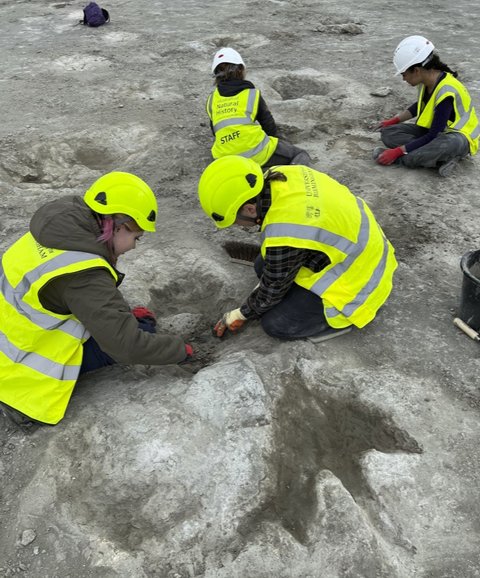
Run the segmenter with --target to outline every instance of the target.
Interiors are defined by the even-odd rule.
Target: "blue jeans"
[[[260,322],[265,332],[270,336],[285,340],[291,340],[316,336],[331,329],[325,317],[322,299],[310,291],[294,283],[284,297],[281,302],[268,311],[260,318]],[[262,274],[264,264],[262,256],[258,256],[254,265],[256,274],[260,278]]]
[[[80,371],[80,374],[86,373],[100,368],[116,364],[116,361],[114,360],[107,354],[101,350],[97,342],[91,336],[83,345],[83,354],[82,363]],[[156,329],[154,325],[142,319],[138,319],[138,324],[139,328],[150,333],[156,333]]]

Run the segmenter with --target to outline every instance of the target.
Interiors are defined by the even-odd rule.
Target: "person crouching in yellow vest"
[[[211,129],[215,139],[211,152],[214,159],[229,155],[240,155],[253,160],[265,167],[281,164],[302,164],[311,166],[311,158],[307,152],[275,136],[277,130],[275,121],[260,92],[251,82],[246,80],[246,71],[243,59],[237,51],[227,46],[217,51],[214,57],[211,69],[214,76],[216,88],[209,96],[207,102],[207,112],[209,116]]]
[[[399,75],[410,85],[419,88],[418,101],[404,111],[389,119],[381,121],[375,128],[381,130],[381,139],[388,148],[378,147],[373,150],[373,157],[377,163],[384,165],[397,164],[410,168],[421,167],[438,168],[439,175],[443,177],[450,176],[455,170],[459,161],[471,154],[475,155],[478,149],[480,134],[480,127],[469,92],[457,78],[458,75],[442,62],[434,51],[434,45],[423,36],[410,36],[401,41],[394,53],[393,61]],[[403,122],[416,117],[416,124]]]
[[[203,210],[220,229],[233,225],[248,226],[261,225],[262,237],[261,253],[254,266],[261,281],[240,307],[226,313],[214,328],[220,338],[226,330],[237,331],[247,320],[259,318],[267,334],[282,339],[332,337],[343,333],[352,326],[362,328],[372,320],[391,292],[393,274],[397,266],[394,250],[365,202],[331,177],[305,166],[292,165],[272,167],[264,175],[260,166],[252,160],[237,156],[226,156],[211,163],[202,174],[198,186],[199,201]]]
[[[29,425],[34,421],[56,425],[63,417],[79,374],[116,363],[161,365],[181,362],[193,354],[192,348],[179,337],[156,334],[154,315],[144,307],[131,310],[117,287],[125,276],[116,269],[117,257],[134,248],[144,231],[154,232],[158,211],[156,198],[148,185],[137,176],[122,172],[111,172],[99,178],[86,192],[84,196],[65,196],[44,205],[32,216],[29,231],[6,250],[1,259],[0,282],[0,406],[5,414],[21,425]]]

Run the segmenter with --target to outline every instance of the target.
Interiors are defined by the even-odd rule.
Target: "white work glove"
[[[246,320],[246,318],[241,312],[239,308],[238,308],[224,314],[222,318],[217,322],[214,328],[214,334],[218,337],[222,337],[227,329],[228,329],[234,333],[238,331],[242,327]]]

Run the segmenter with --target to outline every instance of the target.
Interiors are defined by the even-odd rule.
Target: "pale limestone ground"
[[[0,418],[0,576],[21,575],[46,578],[139,577],[279,578],[393,577],[452,578],[480,576],[479,497],[478,346],[452,326],[461,290],[460,255],[479,246],[478,221],[479,204],[478,160],[465,161],[454,178],[442,180],[433,172],[378,167],[369,157],[379,138],[368,127],[414,102],[416,93],[392,73],[391,54],[401,37],[417,33],[431,38],[445,61],[458,70],[480,108],[478,13],[470,2],[403,3],[400,9],[380,1],[330,3],[321,1],[177,2],[118,1],[108,6],[113,22],[97,31],[79,26],[81,4],[39,1],[0,2],[0,90],[3,110],[0,126],[0,249],[4,249],[26,229],[34,208],[64,193],[81,194],[96,177],[114,168],[135,172],[147,180],[158,194],[161,216],[160,231],[121,263],[128,275],[123,291],[131,303],[149,305],[159,313],[164,329],[182,333],[199,349],[203,369],[194,374],[186,368],[118,367],[81,379],[63,423],[25,435]],[[219,342],[208,331],[222,311],[239,304],[256,282],[252,269],[230,263],[221,245],[228,239],[252,240],[257,236],[240,231],[215,232],[198,207],[195,184],[209,157],[210,136],[204,103],[211,86],[210,60],[217,47],[230,44],[243,54],[251,79],[261,89],[285,137],[310,151],[318,168],[341,181],[368,202],[396,249],[399,262],[393,294],[376,321],[363,330],[324,344],[282,343],[266,337],[254,322],[239,336]]]

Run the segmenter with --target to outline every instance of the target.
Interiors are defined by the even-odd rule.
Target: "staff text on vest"
[[[228,142],[240,137],[240,131],[236,131],[234,132],[229,134],[225,136],[221,137],[221,144],[225,144]]]

